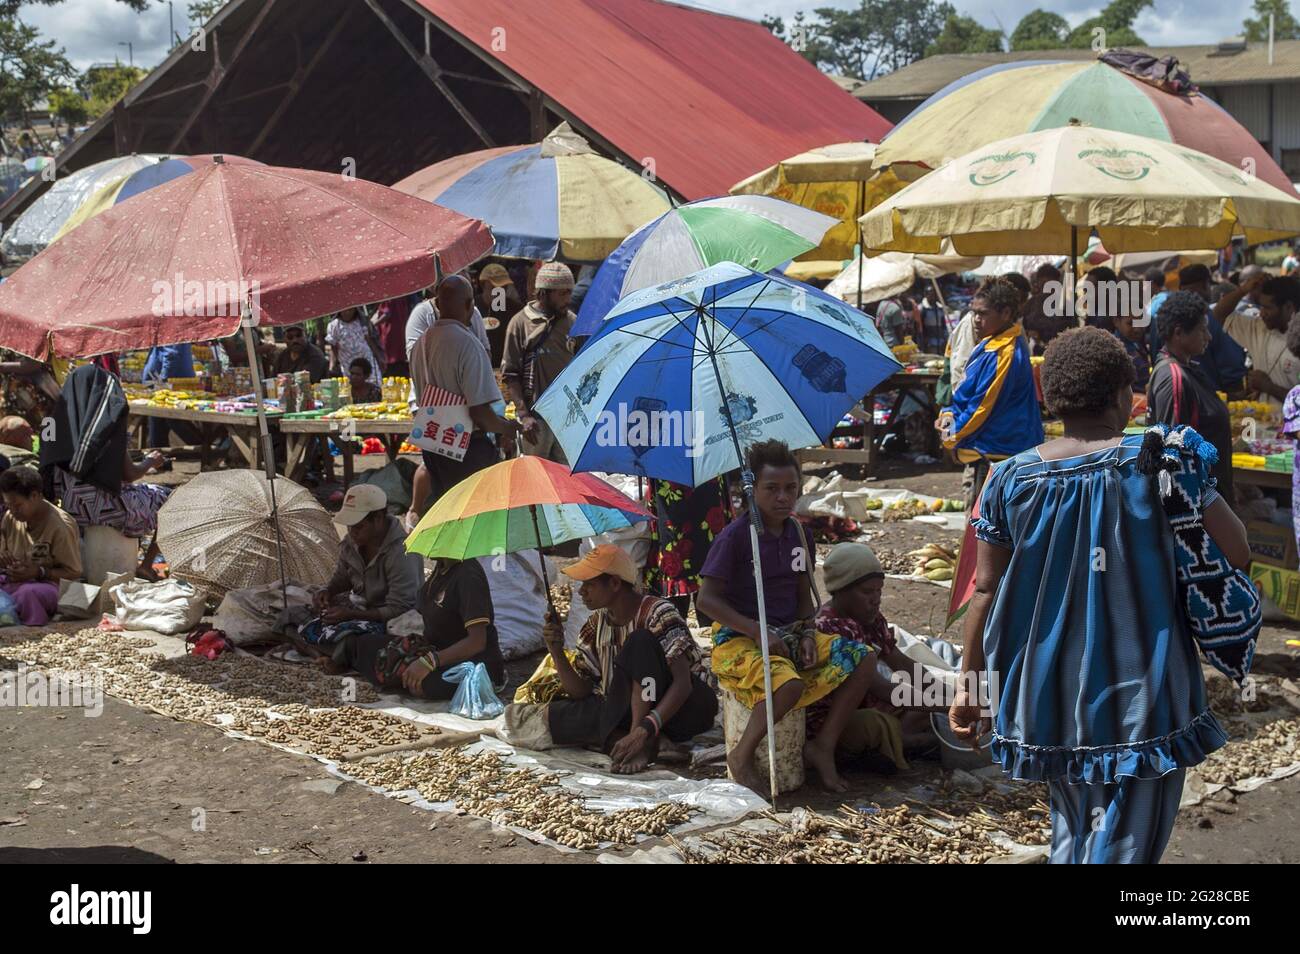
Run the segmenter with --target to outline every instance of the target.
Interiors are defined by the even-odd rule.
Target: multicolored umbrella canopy
[[[435,283],[439,275],[461,270],[492,250],[492,236],[484,224],[372,182],[330,173],[214,159],[200,169],[155,187],[92,218],[28,262],[0,286],[0,345],[41,360],[54,356],[78,357],[225,337],[237,331],[246,306],[261,324],[288,324],[403,295]]]
[[[584,299],[572,335],[593,335],[620,299],[637,290],[686,277],[706,266],[732,261],[758,271],[767,271],[816,246],[836,221],[832,217],[780,199],[757,195],[738,195],[698,200],[673,209],[630,235],[601,266]]]
[[[947,238],[960,255],[1051,253],[1081,255],[1093,230],[1110,252],[1156,251],[1223,247],[1240,234],[1249,245],[1300,235],[1300,195],[1278,189],[1230,164],[1186,147],[1126,133],[1074,124],[997,141],[960,157],[896,194],[861,218],[867,249],[937,254]]]
[[[817,267],[818,263],[835,262],[834,275],[843,267],[843,261],[852,258],[859,241],[857,219],[868,210],[927,171],[924,167],[900,164],[899,170],[878,170],[873,167],[877,146],[867,142],[847,142],[819,147],[784,160],[736,184],[729,190],[732,195],[750,194],[772,196],[830,216],[839,221],[828,230],[817,248],[799,255],[797,261],[810,264],[805,273],[823,273],[828,267]]]
[[[542,396],[535,409],[555,433],[575,471],[598,471],[655,477],[693,486],[739,467],[736,447],[776,438],[795,448],[820,445],[850,408],[881,381],[901,368],[867,315],[807,285],[724,261],[682,279],[636,291],[619,303],[592,338]]]
[[[165,155],[149,154],[132,154],[96,163],[58,179],[18,217],[0,240],[0,249],[8,261],[25,261],[35,256],[50,244],[68,219],[88,200],[104,187],[169,158]]]
[[[451,488],[429,509],[406,540],[407,549],[433,558],[465,559],[543,547],[623,528],[652,517],[645,509],[601,479],[586,473],[573,474],[564,466],[536,456],[524,456],[504,461],[478,472]]]
[[[594,262],[605,258],[635,229],[671,208],[666,195],[640,174],[599,155],[564,123],[540,143],[484,150],[457,157],[429,166],[395,184],[392,188],[487,222],[497,240],[496,255],[534,259]]]
[[[155,164],[148,165],[116,180],[110,181],[99,188],[71,214],[55,234],[53,241],[57,241],[74,228],[107,209],[147,190],[211,164],[214,158],[210,154],[183,157],[165,158]],[[247,163],[262,164],[237,156],[223,156],[224,161],[232,163]]]
[[[1202,94],[1173,94],[1102,62],[1041,60],[998,64],[969,74],[935,93],[894,128],[876,148],[875,167],[880,168],[899,163],[922,163],[931,168],[990,143],[1026,133],[1061,127],[1076,119],[1092,126],[1142,136],[1191,148],[1247,171],[1286,192],[1295,194],[1289,178],[1248,130],[1211,99]]]

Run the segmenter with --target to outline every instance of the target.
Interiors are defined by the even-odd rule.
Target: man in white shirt
[[[438,315],[433,298],[426,298],[412,309],[407,321],[405,332],[405,350],[409,361],[416,342],[437,321]],[[474,307],[470,317],[470,328],[490,355],[490,346],[484,321],[477,307]]]
[[[1286,332],[1292,318],[1300,307],[1300,280],[1288,277],[1274,277],[1258,285],[1259,319],[1253,319],[1238,311],[1231,311],[1223,322],[1224,331],[1250,354],[1254,366],[1247,376],[1247,387],[1255,391],[1274,408],[1280,408],[1289,391],[1300,382],[1300,360],[1287,347]]]
[[[460,461],[423,451],[423,461],[430,478],[433,503],[462,480],[500,460],[500,452],[487,436],[489,432],[503,435],[503,447],[509,455],[515,435],[529,432],[518,423],[501,417],[491,406],[502,398],[488,352],[470,328],[473,309],[473,286],[461,275],[452,275],[443,280],[436,292],[437,319],[418,339],[411,353],[411,374],[417,397],[430,385],[448,391],[465,399],[474,428],[465,457]],[[421,513],[425,502],[424,487],[413,488],[412,512]]]

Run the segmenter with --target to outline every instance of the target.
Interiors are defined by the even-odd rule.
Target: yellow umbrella
[[[893,196],[860,218],[866,249],[937,254],[946,238],[961,255],[1026,254],[1067,254],[1075,258],[1092,230],[1111,253],[1217,248],[1241,234],[1249,245],[1300,235],[1300,199],[1216,158],[1174,143],[1076,124],[998,141],[957,158]]]
[[[846,142],[819,147],[784,160],[734,185],[730,190],[731,195],[752,194],[773,196],[836,218],[841,223],[829,229],[820,245],[797,259],[802,265],[801,273],[814,277],[828,277],[842,270],[844,261],[853,257],[859,242],[857,219],[866,211],[926,172],[922,166],[902,164],[883,172],[872,169],[877,145],[865,142]]]

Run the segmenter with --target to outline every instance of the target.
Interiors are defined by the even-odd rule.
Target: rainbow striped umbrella
[[[407,550],[433,558],[466,559],[549,546],[626,527],[651,518],[649,511],[599,478],[589,473],[573,474],[564,466],[533,455],[503,461],[470,476],[449,490],[425,514],[406,540]]]
[[[1100,61],[1054,61],[1047,52],[1043,58],[995,65],[973,72],[938,91],[909,114],[876,147],[874,163],[877,169],[901,163],[920,163],[932,169],[990,143],[1028,133],[1066,126],[1073,118],[1095,128],[1138,135],[1194,149],[1254,175],[1289,194],[1296,194],[1289,178],[1251,133],[1214,101],[1201,93],[1171,93]]]
[[[563,123],[540,143],[483,150],[435,163],[394,184],[393,188],[486,222],[496,238],[496,255],[531,259],[594,262],[604,259],[633,231],[671,208],[666,196],[641,174],[594,153],[582,138]]]

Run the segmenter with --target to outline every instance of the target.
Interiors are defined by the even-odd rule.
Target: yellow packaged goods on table
[[[325,416],[330,419],[379,420],[394,420],[407,421],[411,419],[409,404],[405,401],[398,402],[381,402],[362,404],[353,404],[347,405]]]
[[[1265,469],[1267,464],[1267,458],[1259,455],[1237,453],[1232,454],[1232,466],[1237,467],[1251,469]]]

